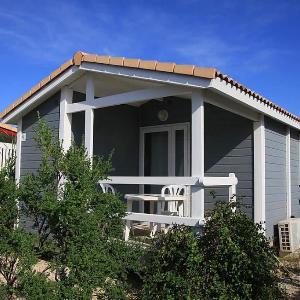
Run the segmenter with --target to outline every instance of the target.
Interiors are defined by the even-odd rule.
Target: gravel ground
[[[279,259],[280,263],[282,267],[283,271],[281,274],[281,280],[283,288],[286,289],[287,294],[289,299],[298,299],[300,300],[300,249],[298,252],[292,253],[280,258]]]

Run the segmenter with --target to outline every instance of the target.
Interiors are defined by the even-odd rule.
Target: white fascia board
[[[218,93],[228,96],[235,101],[248,107],[264,114],[272,118],[280,121],[290,126],[300,130],[300,122],[297,121],[289,117],[268,105],[263,103],[259,100],[247,94],[239,89],[224,81],[219,78],[211,80],[210,84],[208,88]]]
[[[87,62],[83,62],[80,66],[80,70],[90,71],[110,75],[115,75],[130,78],[145,80],[160,83],[178,85],[183,86],[200,88],[204,88],[208,87],[210,83],[210,79],[186,75],[182,75],[173,73],[163,72],[124,67],[92,63]]]
[[[259,119],[259,113],[256,111],[238,103],[229,98],[214,92],[206,89],[205,92],[205,102],[211,104],[220,108],[238,115],[253,121],[258,121]]]
[[[31,97],[18,107],[11,112],[3,119],[2,123],[13,123],[17,121],[28,111],[43,101],[50,93],[54,91],[58,91],[63,85],[69,83],[74,79],[74,75],[79,72],[78,66],[73,66],[64,72]]]

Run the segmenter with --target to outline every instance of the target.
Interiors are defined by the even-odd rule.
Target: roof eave
[[[222,79],[218,77],[210,81],[209,89],[215,92],[226,96],[230,98],[234,101],[253,110],[270,117],[280,121],[296,129],[300,130],[300,122],[298,117],[290,113],[283,109],[279,109],[276,105],[262,97],[258,97],[257,94],[248,90],[237,88],[234,84]]]
[[[54,79],[49,82],[43,87],[37,91],[36,91],[24,101],[19,104],[14,106],[15,107],[10,107],[0,115],[3,118],[2,123],[16,124],[21,117],[34,107],[36,106],[49,96],[51,94],[53,94],[59,90],[63,86],[70,83],[74,78],[80,70],[79,70],[78,66],[72,66],[67,68],[60,74]]]

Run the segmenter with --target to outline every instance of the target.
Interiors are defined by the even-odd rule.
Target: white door
[[[145,127],[140,128],[140,176],[189,176],[190,172],[190,159],[189,161],[190,152],[189,123],[182,123],[176,124]],[[149,193],[160,193],[161,186],[141,186],[140,192]]]

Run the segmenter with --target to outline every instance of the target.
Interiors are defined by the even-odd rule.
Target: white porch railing
[[[15,148],[13,144],[7,143],[0,143],[0,169],[2,169],[5,165],[9,158],[13,157],[15,154]]]
[[[174,185],[178,185],[197,186],[201,188],[212,187],[229,187],[229,201],[232,202],[236,201],[236,187],[238,180],[234,173],[230,173],[228,177],[202,177],[204,178],[196,177],[158,177],[128,176],[112,176],[107,180],[99,181],[99,183],[107,183],[113,185],[117,184],[120,185],[124,184],[129,185]],[[127,212],[127,214],[124,218],[124,220],[129,221],[140,221],[157,223],[162,224],[178,224],[190,226],[200,226],[204,224],[205,220],[193,217],[189,217],[185,216],[183,217],[166,215],[150,214],[131,212]],[[205,201],[200,199],[199,199],[199,201]]]

